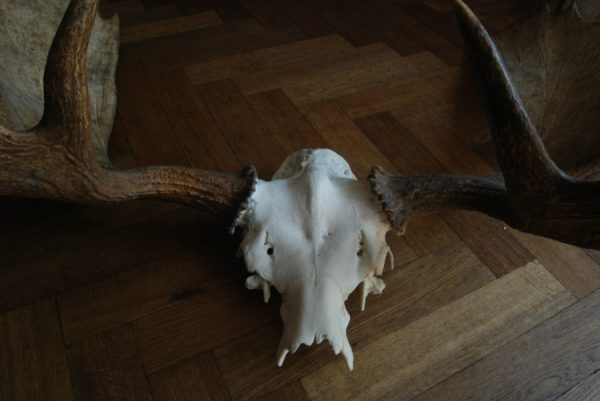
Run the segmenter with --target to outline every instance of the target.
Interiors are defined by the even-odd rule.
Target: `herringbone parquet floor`
[[[384,274],[387,287],[382,295],[369,298],[366,312],[360,312],[357,297],[348,301],[351,318],[348,334],[355,353],[355,371],[348,372],[341,357],[334,356],[328,344],[301,349],[278,368],[274,360],[281,329],[278,296],[265,306],[260,293],[244,289],[245,268],[235,254],[238,239],[198,211],[169,204],[146,202],[96,207],[4,198],[0,203],[0,398],[4,401],[47,400],[184,401],[207,400],[600,400],[600,291],[600,254],[514,231],[499,222],[476,213],[448,212],[411,221],[403,237],[391,237],[397,268]],[[123,0],[102,4],[103,14],[120,14],[122,41],[117,75],[118,109],[110,150],[115,166],[174,164],[233,171],[253,163],[262,178],[269,178],[288,154],[300,148],[330,147],[345,157],[361,179],[377,164],[393,172],[490,174],[497,169],[482,106],[449,2],[442,0]],[[496,32],[538,10],[543,1],[468,1],[490,31]]]

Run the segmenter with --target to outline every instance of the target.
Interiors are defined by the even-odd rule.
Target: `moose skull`
[[[367,183],[357,181],[348,164],[341,156],[328,149],[300,150],[287,158],[274,176],[272,181],[258,181],[249,209],[242,222],[246,232],[240,248],[243,253],[248,271],[252,273],[245,282],[249,289],[262,289],[265,302],[269,301],[271,285],[282,294],[281,316],[284,328],[278,351],[278,366],[282,365],[288,352],[294,353],[302,343],[308,346],[327,338],[336,354],[342,353],[351,371],[353,367],[353,354],[346,333],[350,318],[344,304],[348,296],[362,282],[362,309],[368,293],[382,293],[384,282],[375,276],[382,274],[387,255],[393,268],[392,254],[385,240],[390,225],[370,191]]]

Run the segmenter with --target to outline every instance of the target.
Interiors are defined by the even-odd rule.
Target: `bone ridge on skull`
[[[305,149],[294,153],[287,158],[270,181],[259,180],[248,211],[242,223],[246,231],[240,247],[250,274],[246,282],[248,289],[263,289],[265,303],[269,300],[272,285],[282,294],[281,315],[284,327],[277,356],[279,367],[289,352],[294,353],[302,343],[308,346],[328,339],[336,354],[342,353],[349,368],[353,369],[353,354],[346,333],[350,318],[345,306],[346,298],[362,283],[362,309],[368,293],[381,293],[384,287],[383,281],[375,276],[382,274],[388,254],[393,268],[393,260],[385,236],[390,226],[370,191],[367,182],[358,181],[347,163],[341,156],[329,149]]]

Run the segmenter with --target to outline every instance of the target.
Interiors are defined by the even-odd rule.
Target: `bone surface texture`
[[[388,253],[393,267],[391,252],[384,237],[391,227],[370,191],[368,183],[357,181],[348,164],[341,156],[328,149],[300,150],[289,156],[270,181],[259,180],[243,223],[246,231],[241,247],[250,276],[246,282],[248,289],[262,289],[265,301],[269,300],[271,285],[282,294],[281,315],[284,327],[277,356],[280,367],[289,352],[295,352],[301,344],[310,345],[328,340],[336,354],[342,353],[349,368],[353,369],[353,354],[346,332],[350,317],[344,304],[348,296],[362,283],[362,308],[368,293],[381,293],[384,287],[383,281],[375,276],[382,274]]]

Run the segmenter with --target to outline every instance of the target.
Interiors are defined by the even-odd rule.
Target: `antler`
[[[64,16],[51,46],[44,74],[44,110],[42,119],[36,127],[24,132],[0,126],[0,195],[55,199],[84,203],[98,203],[149,198],[182,203],[198,207],[236,224],[236,220],[247,206],[256,182],[256,172],[252,166],[236,174],[205,171],[193,168],[160,166],[121,170],[112,168],[107,153],[107,146],[115,111],[114,75],[118,44],[118,23],[116,18],[106,22],[97,16],[98,0],[72,0]],[[95,47],[86,66],[86,54],[91,36]],[[91,69],[92,76],[86,76]]]
[[[475,67],[484,95],[497,157],[503,177],[468,177],[451,175],[437,176],[391,176],[376,167],[370,175],[370,182],[394,228],[401,231],[407,220],[419,214],[435,212],[442,209],[453,208],[479,211],[504,221],[514,228],[584,247],[600,249],[600,181],[588,181],[575,178],[559,168],[549,155],[512,81],[507,68],[496,46],[478,19],[462,1],[457,0],[457,15],[466,43],[472,54]],[[546,132],[545,139],[552,140],[551,135],[561,135],[562,145],[554,148],[563,148],[575,140],[567,141],[563,138],[578,132]],[[598,87],[594,87],[595,103],[599,102]],[[598,136],[591,136],[591,142],[598,146]],[[590,63],[597,63],[598,57],[590,56]],[[597,44],[586,49],[590,52],[597,48]],[[590,71],[597,70],[590,65]],[[587,168],[587,172],[596,170]],[[597,35],[597,30],[591,33]]]

